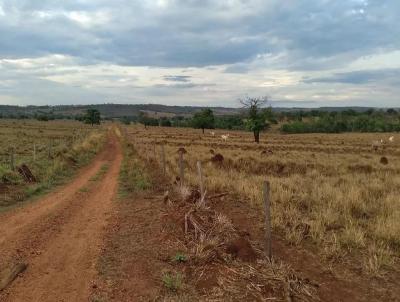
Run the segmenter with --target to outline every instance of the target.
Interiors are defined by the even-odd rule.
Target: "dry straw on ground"
[[[371,141],[376,140],[377,134],[284,135],[276,134],[266,134],[259,145],[253,143],[250,133],[232,132],[229,141],[222,143],[216,130],[216,137],[209,135],[199,136],[198,130],[188,129],[162,128],[156,127],[145,130],[138,126],[132,126],[129,130],[137,145],[144,150],[139,153],[151,155],[154,140],[165,141],[165,148],[168,174],[172,178],[179,174],[177,148],[184,147],[187,152],[185,156],[185,177],[187,182],[194,185],[198,182],[196,167],[196,161],[202,161],[207,190],[211,192],[234,192],[262,211],[262,203],[260,191],[262,181],[268,179],[271,183],[272,221],[275,231],[283,235],[289,243],[301,245],[305,240],[318,247],[320,255],[329,261],[350,261],[362,267],[364,271],[373,274],[381,274],[386,269],[395,267],[400,251],[400,204],[398,198],[400,191],[400,149],[396,142],[376,151],[371,149]],[[223,163],[216,165],[210,161],[210,148],[224,157]],[[391,157],[387,164],[380,164],[380,157]]]

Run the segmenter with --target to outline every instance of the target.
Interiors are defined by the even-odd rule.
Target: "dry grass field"
[[[78,167],[89,162],[101,146],[104,139],[104,129],[99,127],[93,127],[74,121],[57,121],[43,122],[31,120],[0,120],[0,209],[12,205],[29,197],[44,191],[61,182]],[[17,170],[22,164],[26,165],[37,180],[31,181],[24,178]]]
[[[208,132],[202,136],[201,130],[151,127],[145,129],[141,126],[129,126],[128,131],[129,138],[144,158],[151,161],[154,157],[160,162],[160,145],[165,144],[167,173],[172,180],[179,174],[178,159],[178,148],[183,147],[188,152],[184,155],[185,167],[185,179],[189,185],[198,186],[196,162],[201,160],[208,193],[228,192],[247,202],[250,207],[258,209],[262,218],[263,209],[261,188],[263,180],[269,180],[271,184],[272,218],[274,233],[281,236],[292,245],[306,247],[316,253],[334,270],[336,264],[346,263],[368,275],[381,276],[390,271],[397,271],[400,252],[400,136],[394,134],[394,143],[387,140],[393,134],[330,134],[284,135],[276,133],[266,133],[262,135],[260,144],[253,143],[251,133],[217,130],[214,137]],[[385,140],[378,150],[373,150],[371,143],[381,139]],[[222,154],[223,162],[214,162],[210,159],[216,154]],[[221,134],[230,134],[228,141],[221,140]]]

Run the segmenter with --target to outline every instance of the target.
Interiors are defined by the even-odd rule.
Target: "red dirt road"
[[[90,295],[92,282],[96,277],[96,271],[95,266],[103,244],[103,236],[107,223],[107,219],[114,210],[113,200],[117,192],[118,178],[122,157],[121,146],[115,136],[111,135],[104,151],[96,157],[93,163],[82,171],[72,182],[55,192],[48,195],[40,200],[9,212],[0,214],[0,271],[9,266],[18,262],[24,262],[29,265],[26,271],[6,289],[0,293],[0,301],[87,301]],[[104,164],[108,164],[108,170],[99,180],[95,181],[90,180],[100,169]]]

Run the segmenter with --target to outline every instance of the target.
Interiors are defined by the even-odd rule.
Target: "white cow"
[[[229,134],[225,134],[227,135],[221,135],[222,140],[227,141],[229,137]]]
[[[389,142],[393,143],[391,142],[394,142],[394,136],[390,136],[392,137],[389,137],[388,141],[389,139]]]
[[[213,131],[209,133],[213,136],[215,136],[215,132],[214,133]]]

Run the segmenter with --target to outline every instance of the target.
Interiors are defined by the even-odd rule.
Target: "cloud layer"
[[[275,104],[291,106],[295,104],[336,105],[353,105],[400,106],[398,78],[400,67],[400,36],[400,2],[388,0],[351,0],[345,1],[323,0],[232,0],[222,1],[200,0],[158,0],[146,1],[116,0],[111,2],[102,0],[53,1],[47,0],[0,0],[0,103],[35,104],[126,102],[205,105],[214,104],[231,106],[238,105],[236,99],[244,94],[269,95]]]

